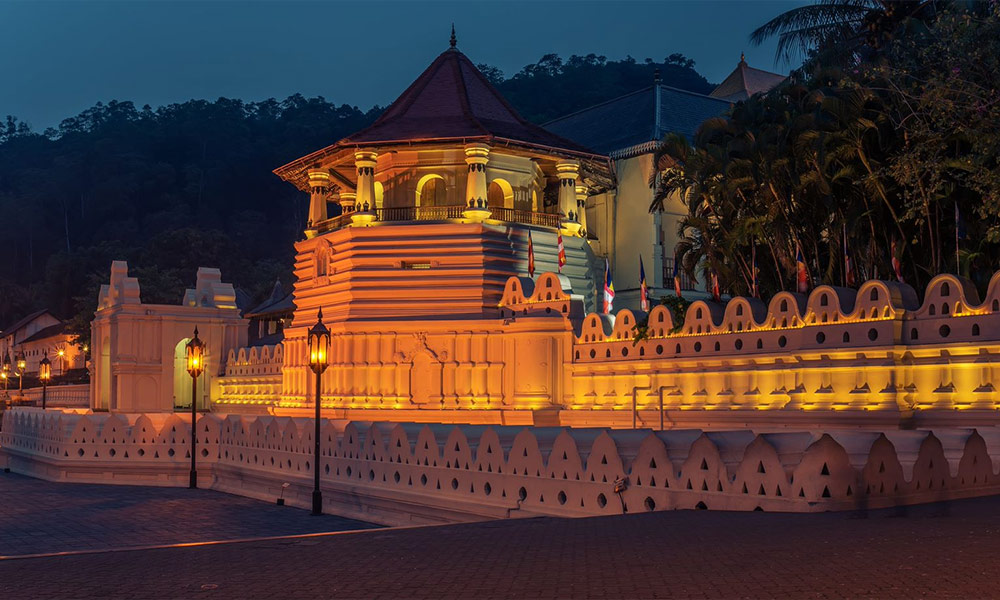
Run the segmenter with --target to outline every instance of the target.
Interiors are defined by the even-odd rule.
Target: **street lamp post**
[[[26,358],[22,350],[16,355],[16,373],[19,379],[19,396],[23,398],[23,376],[26,370]]]
[[[8,388],[8,381],[10,376],[12,365],[11,358],[9,352],[5,351],[2,363],[2,367],[0,367],[0,376],[3,379],[5,396]]]
[[[42,385],[43,392],[42,397],[42,407],[44,411],[46,409],[47,389],[47,385],[50,380],[52,375],[51,370],[51,361],[47,358],[47,350],[43,353],[43,358],[39,364],[39,378]]]
[[[5,350],[2,365],[0,365],[0,376],[3,380],[4,388],[4,394],[3,401],[4,405],[0,405],[0,408],[4,407],[6,403],[10,402],[8,391],[9,380],[12,364],[9,352]]]
[[[328,366],[328,358],[330,342],[330,331],[322,322],[322,309],[320,308],[317,322],[308,332],[309,366],[316,376],[315,406],[314,459],[314,489],[312,495],[312,515],[322,515],[322,496],[320,488],[320,473],[321,451],[320,437],[321,433],[320,421],[321,417],[321,376]]]
[[[65,348],[58,348],[57,354],[60,360],[60,366],[59,375],[61,376],[65,374]]]
[[[197,326],[194,331],[194,338],[190,340],[186,346],[187,371],[192,378],[191,428],[191,462],[189,482],[189,489],[197,489],[196,454],[196,441],[197,437],[196,424],[197,379],[204,369],[204,345],[198,336]]]

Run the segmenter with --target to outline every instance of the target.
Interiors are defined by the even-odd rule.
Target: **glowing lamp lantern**
[[[194,338],[190,340],[186,346],[186,351],[187,371],[191,377],[195,379],[203,373],[204,367],[204,343],[199,339],[197,327],[194,332]]]
[[[189,488],[193,489],[197,488],[196,454],[197,436],[196,424],[197,414],[197,378],[203,373],[205,365],[205,346],[198,336],[197,326],[194,331],[194,336],[186,346],[186,365],[187,371],[192,378],[191,419],[191,450],[190,454],[191,462],[189,477]]]
[[[317,323],[308,332],[309,366],[316,376],[315,408],[314,425],[314,488],[312,496],[312,515],[322,515],[322,495],[320,489],[320,472],[321,450],[320,440],[321,430],[320,426],[321,412],[321,376],[328,366],[328,362],[330,343],[330,330],[322,323],[322,310],[320,307]]]
[[[46,382],[50,381],[52,376],[51,367],[51,362],[47,356],[47,350],[39,364],[39,378],[42,382]]]
[[[47,393],[47,387],[48,383],[51,379],[52,374],[51,371],[51,362],[47,356],[47,351],[45,351],[42,359],[39,364],[39,371],[38,375],[42,385],[43,390],[42,399],[42,405],[43,411],[46,407]]]
[[[320,310],[318,316],[318,322],[308,331],[309,360],[309,364],[312,371],[318,375],[323,373],[328,366],[328,359],[330,343],[330,330],[322,323],[322,311]]]
[[[25,355],[24,355],[23,351],[17,355],[16,359],[16,363],[17,371],[21,373],[25,372],[27,364]]]

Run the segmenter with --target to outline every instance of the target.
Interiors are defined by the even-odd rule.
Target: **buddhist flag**
[[[896,276],[898,281],[902,283],[905,282],[902,273],[901,262],[897,256],[896,243],[895,239],[893,239],[891,245],[891,263]]]
[[[714,269],[711,271],[712,293],[713,300],[717,302],[721,302],[721,294],[720,290],[719,283],[716,271]]]
[[[609,263],[606,257],[605,266],[605,279],[603,295],[603,312],[610,315],[613,305],[615,294],[613,286],[612,274]]]
[[[641,310],[645,312],[649,312],[648,288],[641,255],[640,256],[640,302]]]
[[[566,262],[566,255],[562,236],[560,231],[557,238],[558,256],[558,269],[561,274],[562,269]]]
[[[681,280],[679,270],[679,263],[675,254],[673,264],[673,280],[675,292],[678,298],[682,298],[682,293]]]
[[[844,259],[845,281],[846,286],[851,287],[855,285],[855,277],[851,260],[848,248],[846,229],[846,223],[843,228],[843,243]]]
[[[808,283],[808,278],[807,267],[800,246],[797,249],[796,263],[797,271],[797,289],[799,293],[807,293],[809,288]]]
[[[529,276],[532,277],[534,276],[535,268],[535,261],[534,254],[533,243],[531,235],[531,231],[529,228],[528,233],[528,268]]]

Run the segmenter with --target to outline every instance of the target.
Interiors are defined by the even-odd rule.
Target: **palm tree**
[[[753,31],[750,36],[751,43],[758,45],[771,38],[778,36],[776,60],[789,61],[797,52],[808,56],[815,51],[827,62],[855,61],[871,51],[879,49],[902,28],[914,25],[918,27],[934,18],[945,5],[959,4],[953,0],[816,0],[815,4],[795,8],[779,15]]]

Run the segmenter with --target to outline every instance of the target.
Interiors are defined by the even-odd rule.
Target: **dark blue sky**
[[[448,43],[450,22],[455,21],[460,47],[474,62],[497,65],[509,76],[548,52],[563,55],[597,53],[614,60],[629,54],[639,60],[649,57],[659,60],[676,51],[696,60],[696,68],[712,82],[720,82],[735,66],[743,50],[752,66],[786,73],[790,65],[774,65],[774,44],[756,48],[747,43],[748,32],[778,13],[806,2],[802,0],[621,2],[493,2],[469,0],[462,2],[154,2],[69,2],[0,0],[0,116],[14,114],[39,131],[100,101],[115,99],[156,106],[196,98],[215,99],[222,96],[253,100],[284,97],[297,92],[366,108],[391,102]]]

